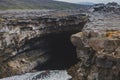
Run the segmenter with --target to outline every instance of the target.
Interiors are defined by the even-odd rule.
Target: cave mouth
[[[70,36],[74,33],[69,33],[63,32],[65,33],[53,34],[50,35],[46,38],[50,38],[47,40],[51,41],[51,42],[50,46],[51,50],[49,53],[51,58],[49,58],[51,59],[42,65],[39,65],[34,69],[38,71],[45,70],[64,70],[69,68],[78,62],[77,58],[76,49],[72,44],[70,40]]]

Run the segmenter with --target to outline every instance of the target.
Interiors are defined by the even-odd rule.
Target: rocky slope
[[[69,14],[62,14],[60,10],[60,13],[59,11],[57,12],[53,11],[48,15],[41,16],[36,14],[37,15],[34,15],[30,16],[31,12],[30,11],[29,16],[19,16],[20,13],[12,12],[2,15],[2,13],[1,12],[0,25],[0,77],[4,77],[13,75],[18,74],[29,72],[33,69],[38,65],[42,65],[42,63],[44,63],[49,60],[52,46],[51,46],[53,42],[51,41],[55,41],[51,36],[56,34],[64,33],[63,35],[69,35],[79,31],[82,29],[87,20],[87,16],[83,14],[73,14],[75,15]],[[44,14],[48,13],[48,11],[46,12],[44,12]]]

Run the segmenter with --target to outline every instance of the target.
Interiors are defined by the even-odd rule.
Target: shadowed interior
[[[44,65],[39,65],[34,69],[39,70],[62,70],[70,68],[71,66],[77,63],[76,50],[74,46],[72,44],[70,40],[71,33],[62,33],[58,34],[53,34],[49,36],[48,37],[51,42],[50,47],[51,45],[51,52],[49,52],[50,56],[51,56],[50,60],[43,64]]]

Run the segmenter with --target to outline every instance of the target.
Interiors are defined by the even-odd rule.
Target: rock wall
[[[24,17],[20,16],[14,17],[17,15],[1,16],[0,21],[0,74],[0,78],[13,75],[20,74],[32,71],[36,66],[41,65],[47,61],[49,60],[50,56],[49,52],[51,52],[51,45],[52,41],[56,41],[50,38],[50,36],[54,34],[56,35],[61,33],[65,33],[63,35],[68,35],[74,34],[71,37],[71,41],[76,48],[77,56],[79,62],[68,70],[68,73],[72,76],[72,80],[120,80],[120,56],[120,26],[119,28],[120,22],[120,15],[119,15],[111,13],[93,12],[88,14],[90,15],[89,20],[88,20],[87,16],[82,14],[75,14],[73,15],[69,14],[65,14],[57,12],[55,13],[51,13],[50,15],[38,16],[30,16]],[[87,22],[85,26],[83,25]]]
[[[80,32],[71,36],[71,40],[74,46],[76,46],[76,48],[77,56],[79,60],[78,64],[77,64],[69,69],[68,71],[71,76],[72,74],[73,79],[71,80],[120,80],[120,26],[119,28],[120,22],[120,16],[115,14],[102,14],[96,12],[89,15],[92,17],[90,17],[88,22],[84,28],[83,28],[82,32]]]
[[[50,56],[49,54],[51,46],[50,47],[51,41],[51,37],[50,39],[49,35],[54,34],[63,33],[61,32],[71,33],[71,34],[75,32],[81,31],[81,30],[86,22],[87,20],[87,16],[82,14],[73,14],[75,15],[69,14],[64,14],[57,12],[56,13],[54,12],[49,15],[40,16],[34,15],[30,15],[34,13],[35,12],[31,13],[30,12],[29,16],[24,16],[26,15],[20,16],[23,14],[17,15],[20,13],[15,12],[14,14],[8,13],[8,17],[7,15],[7,11],[5,15],[4,16],[1,12],[0,17],[1,15],[0,20],[0,78],[3,77],[29,72],[38,65],[43,63],[49,60]],[[37,14],[36,11],[35,14]]]

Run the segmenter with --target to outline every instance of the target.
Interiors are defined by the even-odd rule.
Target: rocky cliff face
[[[68,68],[68,73],[72,76],[72,80],[120,80],[120,29],[119,24],[120,26],[120,15],[111,13],[107,13],[103,11],[99,10],[98,12],[87,13],[89,14],[89,21],[87,16],[82,14],[74,14],[74,15],[63,12],[51,12],[50,14],[46,14],[42,16],[37,15],[33,16],[26,16],[26,15],[23,17],[17,13],[13,14],[9,13],[9,16],[3,15],[5,16],[1,16],[0,21],[0,54],[0,78],[4,77],[29,72],[33,70],[38,66],[39,66],[39,68],[46,62],[50,60],[52,51],[53,50],[57,53],[58,53],[58,48],[60,48],[59,53],[63,54],[60,50],[67,51],[63,48],[67,47],[70,52],[71,52],[71,48],[68,48],[71,46],[65,43],[68,43],[69,37],[71,34],[71,40],[72,44],[76,47],[76,51],[77,55],[78,63],[73,66],[69,69]],[[58,56],[57,58],[52,60],[57,61],[60,56],[59,54],[56,54],[53,56]],[[44,72],[38,72],[40,75],[39,79],[41,79],[41,74],[45,74],[46,76],[46,71]],[[71,57],[70,60],[67,56],[64,62],[68,60],[72,63]],[[48,78],[47,77],[43,78],[48,80]],[[113,5],[114,7],[114,4],[110,4],[108,5]],[[53,73],[55,72],[53,71],[49,71]],[[85,26],[83,25],[87,22]],[[61,46],[62,47],[57,47],[57,46]],[[69,52],[65,52],[63,53],[68,53]],[[19,78],[17,77],[12,77],[15,78]],[[57,76],[58,80],[59,76]],[[32,79],[34,76],[33,74]],[[72,34],[75,33],[77,34]],[[63,43],[60,42],[62,41]],[[65,56],[67,55],[62,55]],[[29,73],[32,74],[34,73]],[[9,77],[8,80],[10,79]]]
[[[77,56],[79,60],[79,63],[72,67],[68,70],[69,74],[71,74],[73,78],[73,80],[120,80],[120,44],[120,26],[119,28],[120,22],[119,24],[120,19],[120,15],[112,14],[102,14],[96,12],[92,14],[90,14],[91,16],[88,22],[82,31],[83,32],[80,32],[71,36],[71,40],[72,42],[76,47]]]
[[[54,43],[51,37],[51,35],[59,34],[62,33],[66,33],[62,35],[64,35],[71,34],[80,31],[84,27],[82,26],[86,23],[87,19],[86,15],[80,14],[73,15],[69,14],[64,14],[57,12],[50,13],[53,15],[38,16],[36,12],[35,13],[37,15],[30,15],[34,13],[31,12],[30,11],[29,16],[21,16],[21,14],[19,15],[20,14],[16,12],[14,13],[10,13],[3,15],[1,12],[0,25],[0,77],[4,77],[13,75],[18,74],[29,72],[33,69],[38,65],[43,65],[41,64],[49,60],[50,56],[51,48],[51,44]]]

